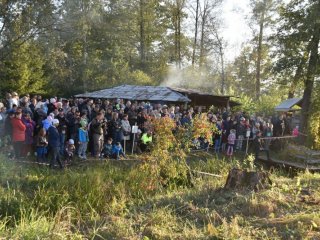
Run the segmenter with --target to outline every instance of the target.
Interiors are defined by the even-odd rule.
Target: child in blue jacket
[[[112,151],[112,155],[114,159],[120,160],[120,156],[126,157],[125,156],[125,155],[123,151],[123,149],[119,141],[118,143],[114,144],[116,145],[113,145]]]
[[[80,122],[81,126],[78,131],[79,146],[78,147],[78,155],[81,159],[85,160],[87,159],[86,154],[88,144],[89,140],[89,138],[87,126],[86,122],[82,121]]]

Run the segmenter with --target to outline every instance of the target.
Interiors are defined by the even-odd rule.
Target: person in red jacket
[[[15,156],[16,158],[20,158],[22,153],[23,146],[25,141],[25,135],[26,127],[22,121],[22,112],[16,112],[14,117],[11,119],[12,129],[12,139],[14,150]]]

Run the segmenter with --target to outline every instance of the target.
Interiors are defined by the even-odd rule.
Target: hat
[[[87,126],[87,121],[83,120],[82,120],[80,122],[81,127],[83,127],[83,128]]]
[[[51,98],[50,101],[51,105],[52,104],[56,103],[56,99],[55,98]]]
[[[52,122],[53,125],[58,125],[59,124],[59,120],[57,119],[53,119]]]
[[[68,143],[71,145],[74,145],[74,140],[73,139],[69,139]]]
[[[19,95],[15,92],[12,92],[12,96],[17,96]]]

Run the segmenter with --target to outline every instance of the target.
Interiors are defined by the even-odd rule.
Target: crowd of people
[[[194,108],[183,105],[168,106],[164,104],[152,104],[148,102],[126,101],[122,99],[105,100],[97,99],[63,99],[55,97],[45,99],[38,95],[33,96],[27,95],[20,98],[16,92],[7,94],[5,99],[0,102],[0,131],[1,147],[12,146],[12,151],[8,150],[10,157],[17,159],[35,155],[38,162],[46,162],[50,157],[50,166],[54,167],[56,163],[62,168],[76,156],[81,159],[87,159],[88,153],[95,158],[112,158],[119,159],[125,156],[125,151],[134,147],[135,152],[144,152],[149,150],[149,146],[153,140],[153,131],[149,119],[166,117],[173,118],[178,128],[190,125],[197,116],[203,112],[201,107]],[[247,114],[240,111],[232,113],[226,108],[207,113],[207,120],[213,122],[219,131],[212,135],[214,152],[232,156],[235,151],[244,149],[244,140],[249,137],[256,140],[256,149],[262,147],[260,137],[280,136],[291,132],[286,116],[274,117],[265,117]],[[132,126],[138,126],[137,137],[133,139]],[[264,148],[269,144],[266,140]],[[204,143],[199,143],[202,148]]]

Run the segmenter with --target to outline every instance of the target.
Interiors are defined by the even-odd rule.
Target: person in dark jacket
[[[34,132],[36,124],[35,123],[31,118],[30,113],[29,115],[28,113],[24,115],[22,119],[23,122],[26,127],[25,135],[25,139],[23,152],[23,156],[29,156],[31,153],[33,149],[32,148],[34,141]]]
[[[63,166],[60,157],[60,148],[62,144],[59,132],[57,128],[59,125],[59,121],[58,119],[54,119],[52,123],[53,123],[51,127],[48,130],[48,144],[51,150],[53,155],[49,165],[52,169],[54,166],[56,160],[62,170]]]
[[[112,136],[115,142],[122,142],[124,138],[122,126],[121,120],[119,118],[119,114],[116,112],[114,112],[112,118],[110,125]]]
[[[14,112],[9,112],[7,115],[7,116],[4,122],[4,136],[9,139],[8,140],[7,143],[11,143],[12,137],[12,126],[11,119],[14,118],[15,115]]]
[[[89,119],[89,121],[93,120],[92,115],[92,110],[93,100],[87,100],[87,103],[86,104],[82,106],[81,111],[86,111],[88,119]]]
[[[261,136],[263,134],[259,131],[256,132],[256,137],[254,138],[253,143],[255,155],[255,162],[257,162],[259,158],[259,155],[260,151],[264,151],[266,152],[267,160],[271,159],[270,158],[269,153],[269,149],[267,149],[263,148]]]
[[[48,144],[46,136],[46,130],[43,128],[42,127],[39,131],[39,132],[36,139],[36,143],[37,161],[40,162],[46,162],[47,146]]]
[[[112,152],[113,146],[112,144],[113,140],[112,138],[108,138],[107,141],[107,142],[104,146],[101,153],[101,158],[111,158],[112,156]]]
[[[50,102],[47,107],[48,107],[48,111],[47,114],[49,115],[51,113],[55,111],[56,107],[55,103],[56,105],[56,99],[55,98],[51,98],[50,101]]]
[[[59,111],[59,113],[56,118],[59,120],[59,124],[57,128],[59,132],[60,136],[60,140],[61,144],[60,149],[60,154],[63,155],[64,153],[64,145],[66,140],[67,134],[68,119],[65,116],[64,111],[61,107],[58,111]]]

